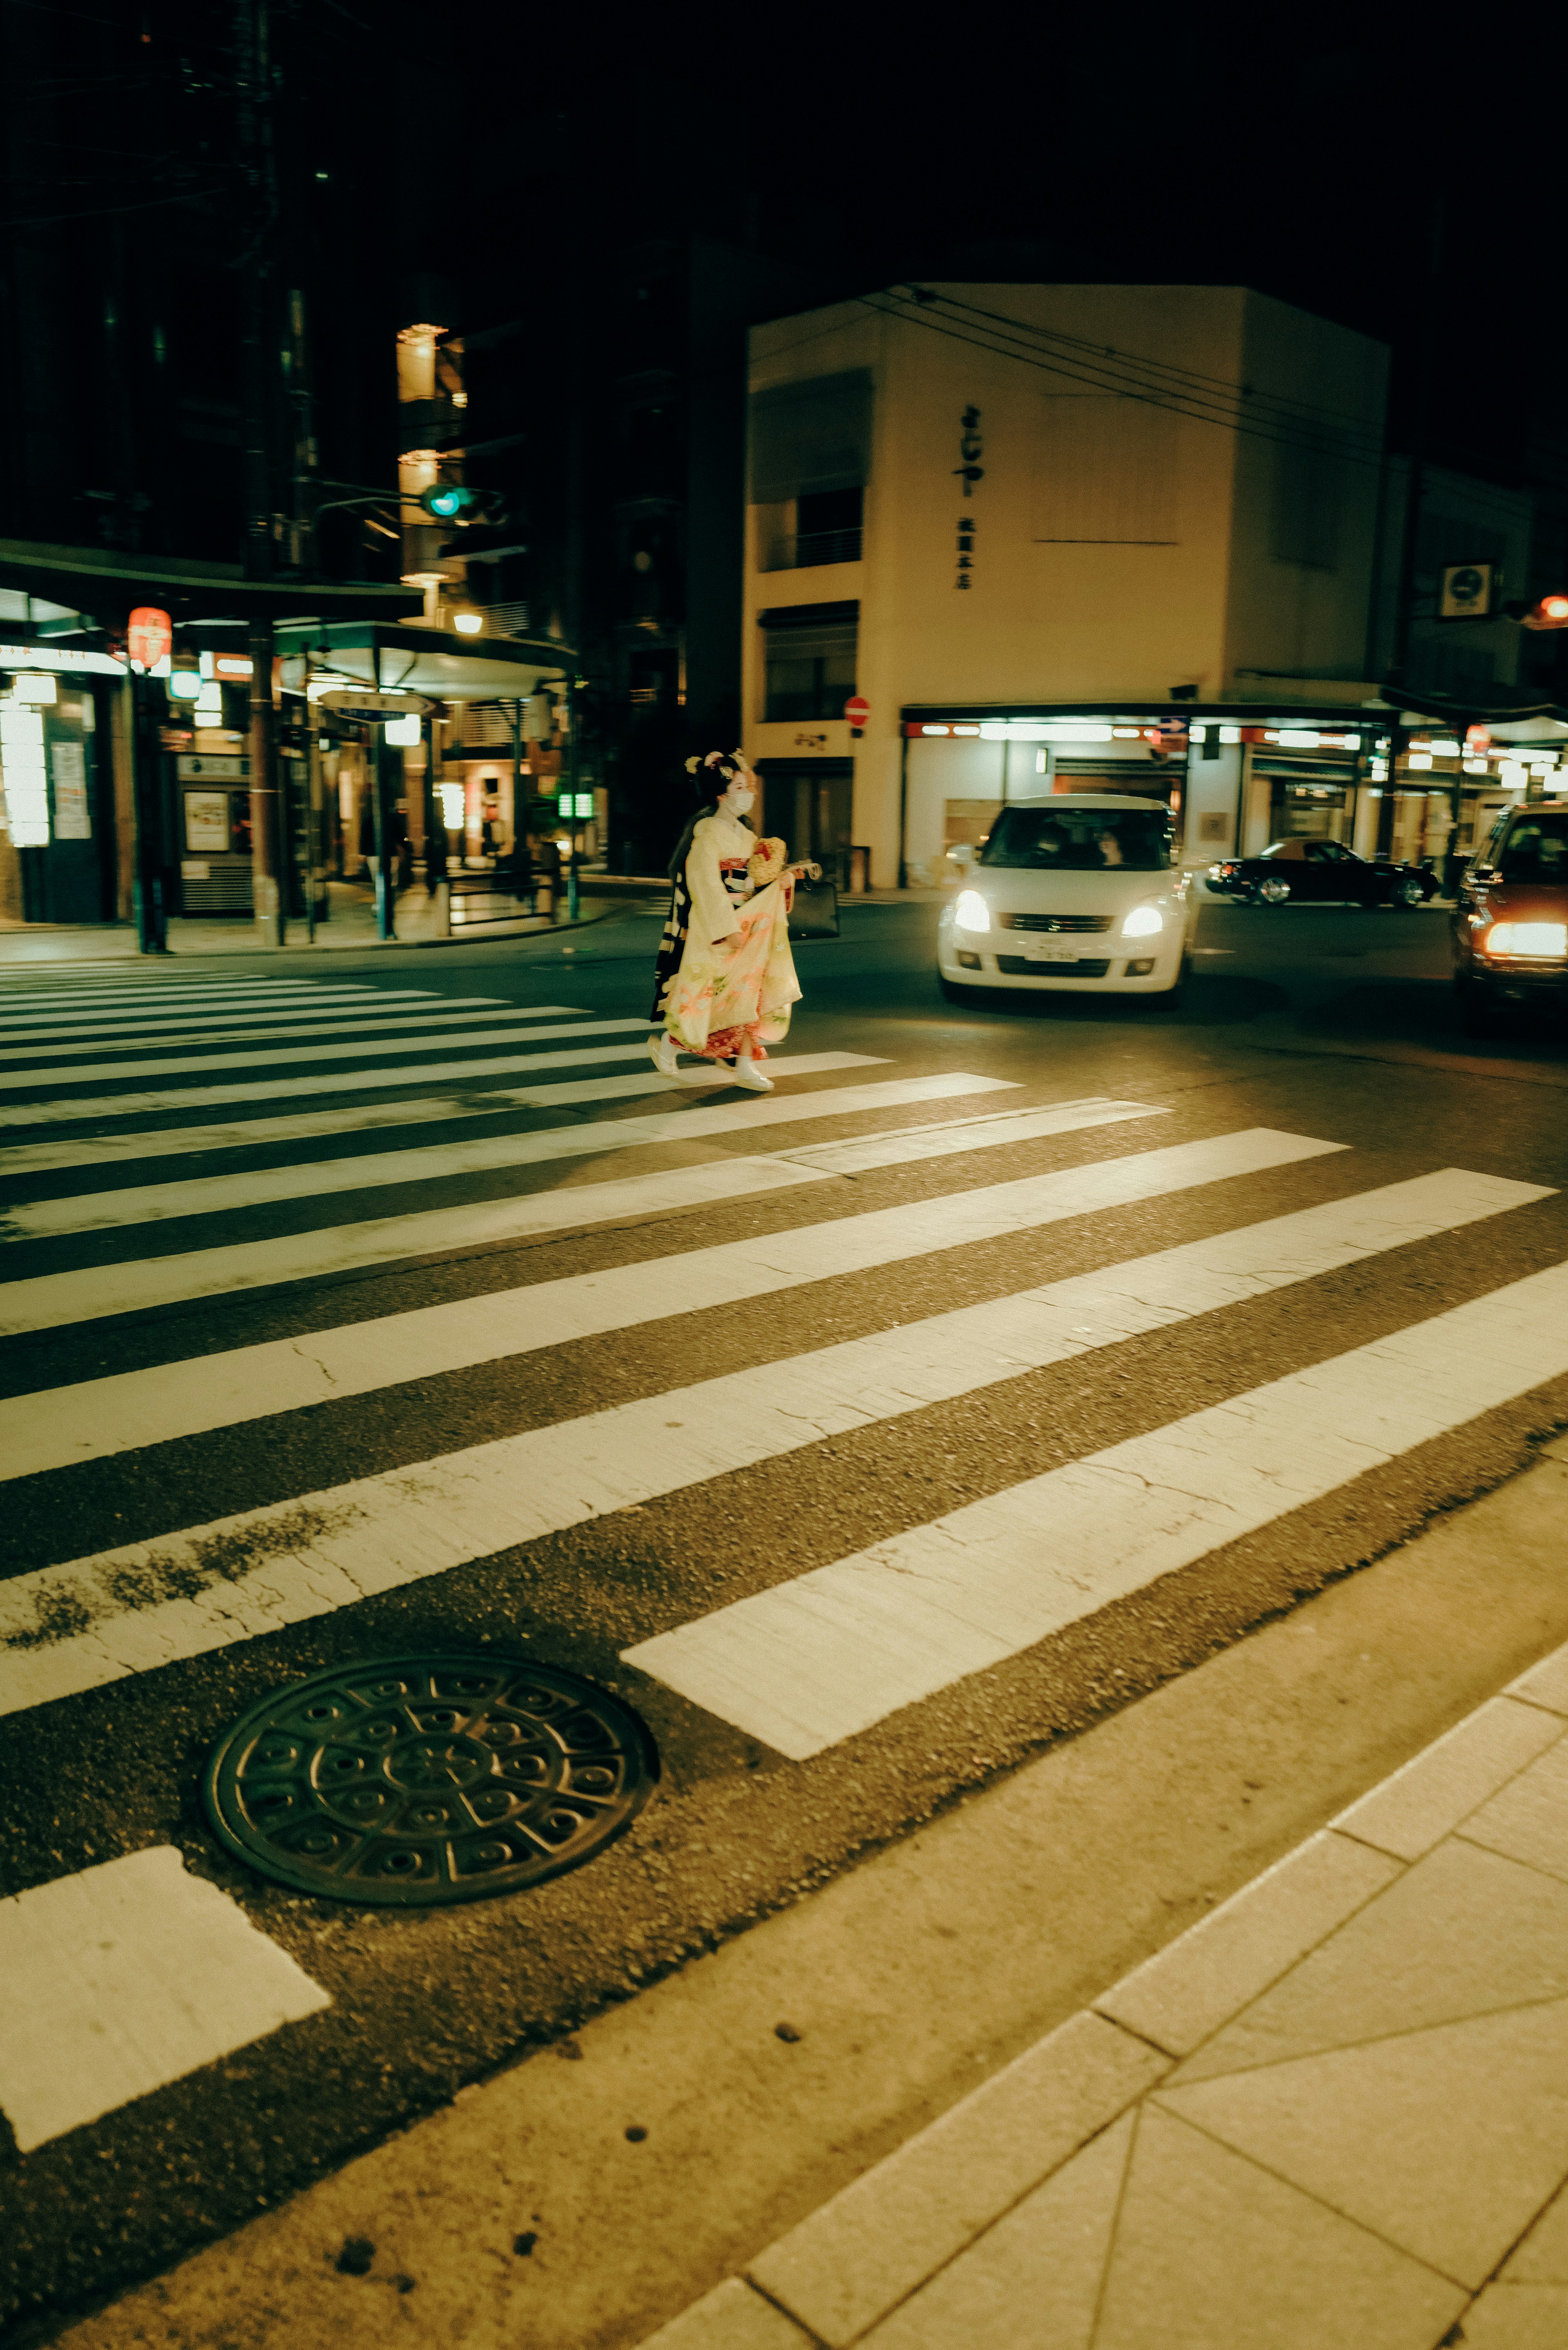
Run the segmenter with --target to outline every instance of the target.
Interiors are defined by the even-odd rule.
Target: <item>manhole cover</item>
[[[334,1669],[275,1691],[251,1708],[216,1745],[202,1788],[210,1818],[227,1848],[265,1876],[310,1892],[368,1904],[431,1906],[524,1888],[587,1862],[623,1830],[649,1799],[659,1773],[657,1749],[642,1721],[618,1699],[575,1675],[525,1660],[481,1653],[373,1660]]]

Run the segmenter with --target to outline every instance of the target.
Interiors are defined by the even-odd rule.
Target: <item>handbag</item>
[[[837,888],[836,882],[825,877],[815,881],[804,876],[796,881],[788,925],[788,935],[792,943],[835,940],[840,936]]]

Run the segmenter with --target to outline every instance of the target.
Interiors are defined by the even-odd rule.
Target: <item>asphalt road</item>
[[[1452,1015],[1443,914],[1209,905],[1189,999],[1178,1012],[1106,1000],[949,1006],[933,976],[934,906],[852,908],[844,939],[799,952],[805,993],[768,1105],[711,1087],[670,1101],[637,1057],[657,921],[630,912],[576,938],[283,962],[261,959],[0,975],[0,1460],[10,1484],[0,1591],[0,1762],[7,1825],[0,1893],[59,1895],[0,1911],[0,1970],[36,2009],[35,2070],[1,2055],[0,2233],[2,2338],[25,2342],[217,2234],[906,1832],[972,1790],[1244,1635],[1521,1466],[1533,1440],[1568,1422],[1568,1317],[1556,1293],[1512,1288],[1568,1260],[1565,1037],[1545,1024],[1472,1043]],[[536,1888],[423,1910],[369,1907],[270,1884],[217,1842],[201,1800],[213,1742],[269,1690],[336,1665],[485,1647],[566,1669],[620,1696],[658,1742],[658,1793],[619,1841]],[[236,1922],[266,1938],[226,2026],[157,2006],[95,2053],[93,1932],[157,1939],[160,1891],[103,1865],[164,1852],[222,1898],[178,1926],[196,2011]],[[464,1514],[443,1464],[479,1447],[511,1482]],[[331,1585],[347,1541],[394,1566]],[[53,1934],[83,1979],[50,2008]]]

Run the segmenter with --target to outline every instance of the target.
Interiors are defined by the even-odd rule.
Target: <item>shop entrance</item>
[[[760,763],[758,772],[763,785],[763,806],[753,816],[760,830],[784,835],[793,859],[815,859],[843,888],[847,887],[850,848],[853,837],[854,760],[769,760]]]

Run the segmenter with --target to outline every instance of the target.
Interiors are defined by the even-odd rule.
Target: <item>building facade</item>
[[[923,879],[996,792],[991,733],[909,733],[910,726],[1044,723],[1053,714],[1105,726],[1105,754],[1184,703],[1270,729],[1277,714],[1379,706],[1368,646],[1377,565],[1386,351],[1368,338],[1240,287],[950,285],[891,290],[753,329],[742,686],[746,741],[762,764],[770,821],[818,856],[861,848],[874,886]],[[1140,739],[1138,764],[1169,774],[1170,743]],[[869,705],[858,729],[844,714],[851,696]]]

